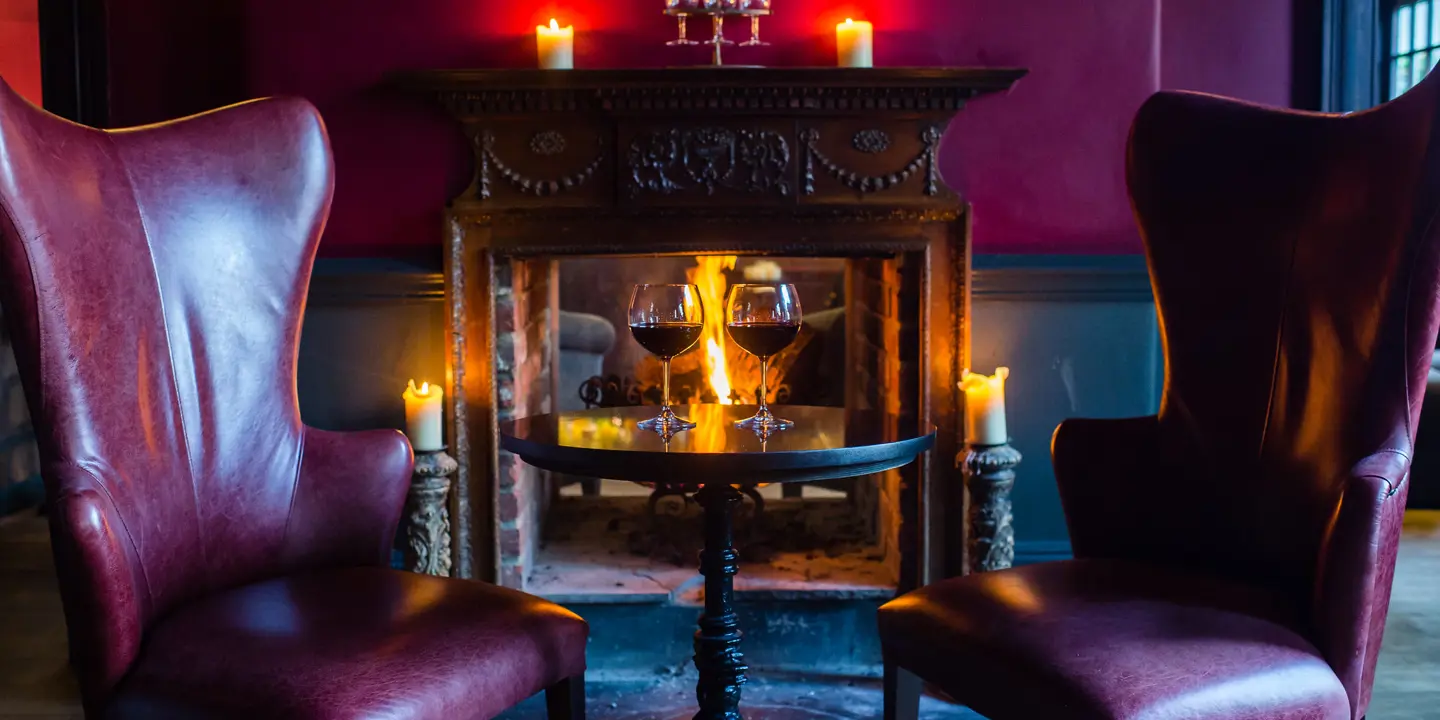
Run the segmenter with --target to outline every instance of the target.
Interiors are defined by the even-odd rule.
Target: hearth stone
[[[677,496],[662,499],[652,524],[646,510],[648,488],[628,483],[607,483],[606,498],[563,495],[552,505],[545,540],[537,554],[535,567],[526,584],[526,590],[560,603],[642,604],[657,603],[697,606],[702,602],[701,579],[694,564],[701,545],[699,507]],[[895,594],[894,566],[886,563],[880,547],[871,543],[848,510],[844,493],[811,487],[807,499],[783,499],[780,485],[762,488],[767,510],[757,526],[753,506],[748,501],[737,518],[737,547],[741,554],[740,572],[735,579],[737,597],[743,600],[886,600]]]

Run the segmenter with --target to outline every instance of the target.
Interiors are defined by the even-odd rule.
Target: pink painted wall
[[[39,34],[37,4],[41,0],[0,0],[0,76],[17,91],[32,102],[39,104],[42,100],[41,83]]]
[[[1161,73],[1164,86],[1222,94],[1273,105],[1290,104],[1292,19],[1290,3],[1280,0],[1162,0]]]
[[[1188,87],[1282,104],[1289,96],[1289,0],[776,0],[777,13],[763,28],[774,46],[735,55],[745,61],[773,65],[833,64],[833,25],[849,15],[876,23],[878,65],[1020,65],[1032,70],[1011,95],[979,101],[961,113],[943,149],[942,168],[948,180],[974,203],[977,251],[1037,253],[1126,253],[1140,250],[1123,184],[1123,145],[1131,116],[1148,94],[1162,87]],[[402,255],[432,252],[439,238],[439,209],[466,181],[465,147],[452,123],[435,109],[380,85],[389,72],[408,68],[528,66],[533,63],[533,26],[554,16],[577,27],[576,61],[579,67],[648,67],[703,62],[704,49],[666,49],[674,24],[659,13],[660,0],[432,0],[406,3],[383,0],[142,0],[112,6],[112,33],[130,36],[112,40],[112,102],[117,122],[144,122],[248,96],[295,93],[315,101],[326,117],[334,142],[338,180],[334,212],[321,251],[327,255]],[[180,18],[192,31],[180,47],[157,45],[154,28],[159,17]],[[171,81],[157,89],[155,76]]]

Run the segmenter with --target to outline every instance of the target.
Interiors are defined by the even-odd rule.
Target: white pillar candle
[[[871,23],[847,18],[844,22],[836,25],[837,65],[843,67],[873,67],[873,27]]]
[[[557,21],[552,18],[548,26],[536,26],[536,35],[538,64],[541,69],[573,69],[573,46],[574,30],[573,26],[559,27]]]
[[[438,451],[444,448],[443,425],[443,390],[426,382],[418,388],[411,379],[403,395],[405,403],[407,434],[415,451]]]
[[[981,445],[999,445],[1009,442],[1006,424],[1004,397],[1005,381],[1009,373],[1008,367],[998,367],[993,377],[964,370],[959,387],[965,394],[966,427],[966,443]]]

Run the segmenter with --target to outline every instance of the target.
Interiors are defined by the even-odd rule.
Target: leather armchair
[[[387,562],[412,467],[410,444],[397,432],[331,433],[303,426],[295,393],[297,348],[310,269],[331,200],[333,173],[326,132],[314,108],[300,100],[261,100],[163,124],[118,131],[95,131],[46,114],[0,84],[0,290],[43,460],[52,536],[73,661],[88,718],[487,718],[547,687],[553,717],[582,717],[587,625],[577,616],[544,600],[486,584],[393,571]]]
[[[1018,718],[1136,720],[1353,720],[1366,714],[1388,606],[1417,423],[1440,318],[1440,132],[1440,74],[1434,74],[1406,96],[1371,111],[1343,116],[1285,111],[1194,93],[1159,92],[1138,111],[1129,143],[1128,180],[1149,263],[1167,359],[1166,387],[1158,416],[1134,419],[1065,421],[1054,434],[1053,461],[1076,559],[945,580],[896,599],[881,609],[880,627],[887,666],[887,717],[915,717],[919,675],[993,720]]]

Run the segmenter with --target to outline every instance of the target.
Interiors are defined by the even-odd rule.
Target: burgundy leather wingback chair
[[[1440,288],[1440,73],[1408,94],[1372,111],[1342,117],[1283,111],[1200,94],[1161,92],[1145,103],[1134,123],[1129,150],[1128,181],[1147,252],[1167,359],[1166,387],[1157,417],[1065,421],[1054,434],[1053,461],[1076,559],[942,581],[890,602],[879,615],[894,717],[914,712],[915,673],[993,720],[1041,718],[1048,720],[1348,720],[1366,715],[1389,602],[1416,426],[1436,337]]]
[[[43,460],[53,542],[74,665],[88,718],[488,718],[548,686],[552,717],[582,712],[587,625],[578,617],[538,598],[476,582],[390,571],[387,563],[413,464],[406,439],[392,430],[345,434],[304,427],[296,396],[297,344],[312,261],[330,204],[333,177],[326,133],[314,108],[299,100],[261,100],[163,124],[109,133],[72,124],[30,105],[0,82],[0,290]]]

